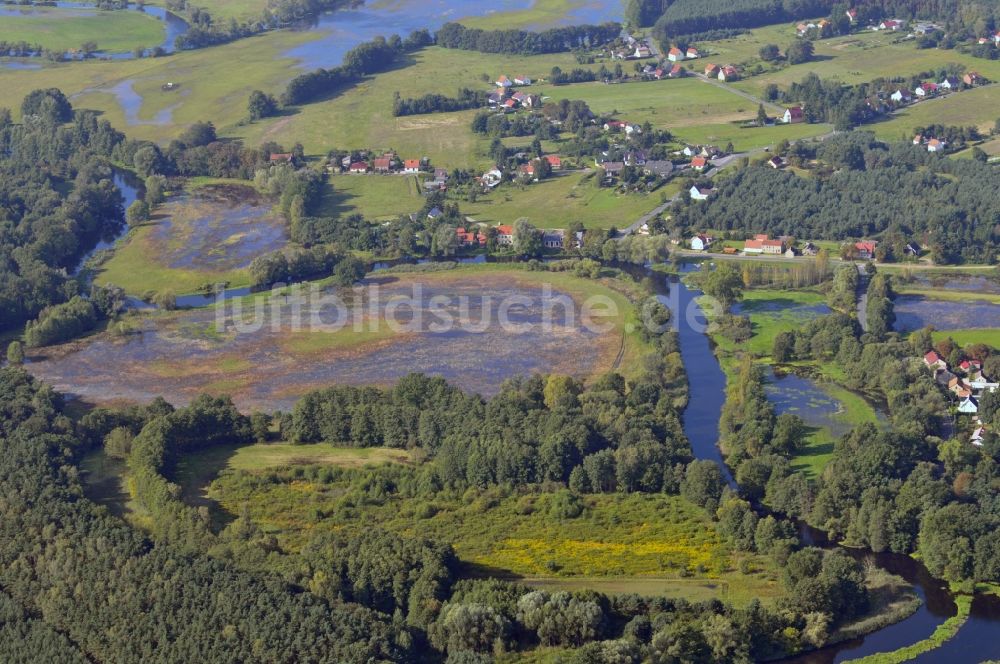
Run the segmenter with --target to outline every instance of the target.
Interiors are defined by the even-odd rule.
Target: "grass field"
[[[976,329],[967,329],[936,331],[932,335],[935,342],[942,339],[949,338],[953,339],[956,343],[963,347],[972,344],[983,343],[995,349],[1000,349],[1000,329],[994,328],[980,328]]]
[[[461,18],[459,22],[469,27],[488,30],[495,29],[515,29],[536,30],[564,23],[570,20],[576,11],[588,4],[592,4],[592,0],[536,0],[530,8],[520,11],[492,12],[484,16],[469,17]]]
[[[911,140],[916,127],[942,123],[958,126],[974,126],[986,133],[993,129],[997,116],[997,109],[1000,104],[1000,86],[992,85],[952,94],[946,97],[925,101],[906,108],[893,115],[891,119],[876,123],[870,126],[879,138],[890,140]]]
[[[94,42],[102,52],[111,53],[130,51],[136,47],[150,48],[161,44],[166,36],[163,24],[154,17],[135,11],[113,11],[66,9],[50,7],[33,7],[21,15],[3,15],[0,19],[0,41],[16,42],[23,41],[33,44],[39,44],[46,49],[59,50],[79,49],[83,43]]]
[[[324,198],[320,215],[341,216],[358,213],[364,215],[367,220],[374,221],[390,220],[420,210],[424,204],[424,199],[420,192],[419,180],[414,176],[341,175],[330,177],[331,186]]]
[[[783,290],[755,289],[744,292],[739,311],[750,316],[753,333],[747,347],[753,354],[763,357],[770,356],[775,338],[779,333],[792,330],[826,310],[825,297],[819,292]]]
[[[625,227],[661,203],[659,192],[648,194],[619,194],[611,189],[597,187],[593,174],[568,172],[538,183],[523,185],[506,185],[478,198],[475,203],[459,201],[462,212],[480,222],[489,223],[511,223],[523,216],[540,228],[565,228],[570,222],[579,221],[589,228]]]

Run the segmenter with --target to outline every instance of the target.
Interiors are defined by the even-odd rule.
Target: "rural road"
[[[867,291],[869,282],[866,266],[863,264],[857,264],[859,278],[857,286],[857,318],[864,333],[868,331],[867,316],[867,308],[868,296]]]

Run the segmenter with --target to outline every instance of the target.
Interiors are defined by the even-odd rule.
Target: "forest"
[[[813,155],[839,169],[825,177],[807,178],[755,164],[718,180],[717,195],[707,201],[676,205],[675,220],[685,228],[722,227],[728,230],[835,239],[858,239],[889,231],[928,243],[935,263],[994,262],[998,242],[994,224],[1000,217],[1000,205],[992,194],[1000,183],[993,168],[975,160],[952,160],[906,143],[887,145],[866,132],[854,132],[824,141]],[[800,145],[797,150],[811,149]]]
[[[721,29],[751,28],[804,18],[828,15],[832,4],[831,0],[676,0],[668,5],[653,26],[653,35],[663,43],[688,35]]]

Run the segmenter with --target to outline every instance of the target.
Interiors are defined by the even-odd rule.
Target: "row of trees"
[[[446,23],[436,34],[436,43],[445,48],[469,50],[487,53],[498,53],[522,55],[533,55],[571,51],[579,48],[600,45],[615,39],[621,33],[621,25],[617,23],[606,23],[598,25],[581,25],[554,28],[539,32],[510,29],[506,30],[486,30],[466,27],[458,23]]]
[[[479,108],[487,105],[489,93],[462,88],[456,97],[449,97],[439,94],[428,94],[419,98],[401,98],[398,92],[395,94],[393,106],[393,115],[397,117],[404,116],[443,112],[451,112]]]

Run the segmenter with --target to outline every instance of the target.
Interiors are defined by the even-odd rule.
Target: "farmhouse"
[[[505,89],[511,87],[514,83],[505,75],[501,75],[496,82],[497,87]]]
[[[528,86],[532,85],[533,81],[530,77],[523,75],[516,76],[513,80],[515,85],[524,86]]]
[[[971,87],[977,85],[981,82],[981,76],[976,72],[968,72],[963,75],[962,81],[965,85]]]
[[[712,237],[701,234],[693,236],[690,242],[691,250],[702,251],[707,250],[713,241]]]
[[[685,55],[687,59],[696,59],[700,57],[700,53],[697,49],[693,47],[689,47],[686,52]]]
[[[369,169],[368,163],[363,161],[355,162],[350,165],[348,169],[350,173],[360,174],[361,173],[367,173]]]
[[[943,79],[939,86],[941,88],[949,90],[955,90],[960,87],[960,83],[958,79],[954,77],[948,76]]]
[[[675,46],[670,48],[667,55],[667,59],[672,62],[678,62],[684,60],[685,56],[684,52]]]
[[[923,98],[935,95],[938,91],[938,85],[932,82],[923,82],[914,91],[915,96]]]
[[[616,178],[620,176],[625,167],[625,162],[612,162],[608,161],[598,165],[604,169],[607,178]]]
[[[388,157],[374,159],[373,166],[374,171],[378,173],[387,173],[391,171],[394,165],[394,159]]]
[[[553,171],[557,170],[561,170],[562,166],[562,162],[560,157],[555,155],[545,155],[543,158],[550,166]]]
[[[674,64],[671,68],[668,74],[669,78],[680,78],[685,75],[685,71],[680,64]]]
[[[881,22],[876,28],[882,30],[897,31],[902,29],[905,25],[904,21],[897,19],[889,19]]]
[[[404,173],[411,174],[418,173],[420,170],[421,161],[413,159],[404,160],[403,171]]]
[[[710,77],[716,77],[720,70],[719,66],[715,64],[709,64],[705,66],[704,72],[705,76]]]
[[[293,155],[290,153],[274,153],[269,156],[270,163],[291,163],[293,159]]]
[[[784,253],[785,247],[783,240],[771,240],[767,234],[757,234],[754,239],[745,241],[744,254],[760,254],[779,255]]]
[[[539,179],[536,176],[536,168],[534,162],[529,162],[529,163],[520,165],[518,168],[518,174],[522,177],[536,181]]]
[[[701,155],[693,157],[690,164],[691,168],[700,172],[705,170],[708,164],[708,161],[706,157]]]
[[[928,152],[939,152],[944,150],[947,144],[945,141],[936,138],[932,138],[928,140],[926,144]]]
[[[785,161],[782,157],[775,155],[768,160],[768,165],[775,169],[782,169],[785,165]]]
[[[964,414],[976,414],[978,411],[978,401],[972,397],[965,397],[958,407],[958,412]]]
[[[786,108],[783,118],[783,122],[787,124],[800,123],[804,121],[805,117],[801,106]]]

